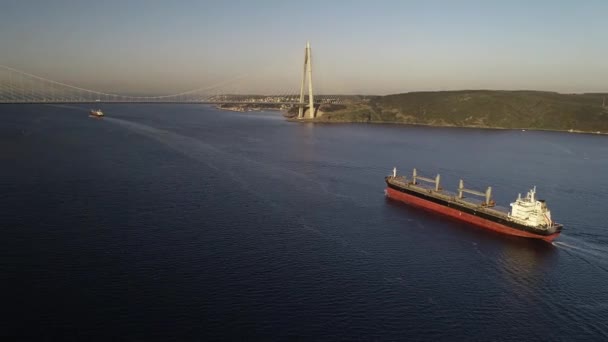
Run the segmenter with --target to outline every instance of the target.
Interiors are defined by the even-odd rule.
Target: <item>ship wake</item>
[[[121,126],[134,132],[150,138],[189,158],[203,163],[209,167],[226,175],[238,183],[246,190],[259,197],[261,193],[251,188],[251,182],[244,178],[245,173],[259,173],[262,179],[269,181],[273,178],[291,178],[299,181],[294,183],[299,185],[297,191],[312,192],[316,194],[321,193],[337,198],[355,200],[348,196],[330,190],[327,185],[320,181],[316,180],[305,174],[295,171],[259,162],[243,156],[228,152],[195,138],[182,135],[177,133],[122,119],[106,117],[105,120]],[[237,172],[231,170],[246,170],[246,172]],[[313,187],[308,186],[313,183]]]
[[[579,239],[562,235],[561,241],[554,241],[552,244],[556,247],[564,251],[568,254],[581,260],[607,273],[608,273],[608,249],[607,247]]]

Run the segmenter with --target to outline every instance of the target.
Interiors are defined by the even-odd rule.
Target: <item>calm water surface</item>
[[[0,220],[2,247],[0,251],[5,314],[10,318],[2,323],[2,336],[24,340],[61,339],[187,340],[191,339],[422,340],[564,340],[608,340],[608,228],[605,220],[608,197],[608,137],[546,132],[433,128],[381,125],[312,125],[285,122],[277,112],[233,113],[196,105],[105,105],[106,119],[87,118],[88,108],[76,106],[5,106],[0,106]],[[564,233],[552,244],[502,236],[392,202],[383,197],[383,177],[395,167],[408,174],[414,166],[429,177],[440,172],[444,188],[455,189],[460,176],[473,188],[492,186],[498,204],[505,205],[535,184],[553,212],[554,218],[565,225]]]

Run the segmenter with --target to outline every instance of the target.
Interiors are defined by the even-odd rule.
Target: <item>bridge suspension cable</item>
[[[249,85],[245,81],[249,76],[262,77],[280,74],[279,77],[287,76],[291,73],[277,73],[274,65],[269,69],[273,72],[266,73],[257,67],[255,76],[248,73],[237,76],[211,85],[171,94],[152,96],[135,96],[91,89],[50,79],[0,64],[0,103],[94,103],[98,102],[109,103],[145,103],[149,102],[182,103],[269,103],[285,105],[303,105],[298,83],[293,80],[285,79],[279,82],[269,80],[249,79]],[[319,94],[315,93],[314,103],[340,103],[340,98],[334,95]],[[304,94],[304,102],[308,103],[312,96]],[[262,94],[251,89],[261,90],[266,88]],[[266,89],[277,85],[279,89]]]
[[[154,102],[158,101],[175,102],[205,102],[215,95],[219,94],[222,87],[244,78],[246,73],[212,85],[172,94],[153,96],[139,96],[125,95],[89,89],[49,79],[4,65],[0,65],[0,102],[9,103],[52,102]]]

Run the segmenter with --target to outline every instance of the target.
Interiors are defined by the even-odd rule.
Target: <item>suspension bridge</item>
[[[174,94],[155,96],[131,96],[88,89],[74,85],[49,79],[7,66],[0,64],[0,104],[72,104],[119,103],[195,103],[200,104],[271,105],[287,107],[299,107],[298,119],[314,118],[318,107],[323,104],[337,104],[342,103],[345,97],[334,95],[313,95],[311,47],[308,42],[305,49],[304,67],[299,91],[286,91],[279,93],[255,95],[231,92],[227,82],[213,86],[194,89]]]

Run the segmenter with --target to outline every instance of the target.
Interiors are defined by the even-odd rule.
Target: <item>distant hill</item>
[[[469,127],[567,130],[608,133],[608,107],[603,107],[602,102],[604,95],[608,106],[608,94],[591,93],[585,94],[563,94],[552,92],[524,91],[464,90],[462,91],[416,92],[368,98],[366,102],[341,106],[321,106],[322,115],[314,121],[323,122],[377,122]]]

